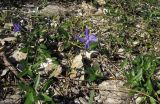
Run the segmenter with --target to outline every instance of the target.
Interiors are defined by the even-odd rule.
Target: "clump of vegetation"
[[[140,94],[137,96],[143,96],[141,102],[142,103],[146,103],[157,104],[155,103],[159,102],[159,82],[154,76],[155,74],[158,70],[158,65],[160,65],[160,59],[152,54],[153,55],[140,55],[135,58],[131,63],[128,63],[129,64],[131,64],[131,67],[124,73],[127,79],[127,85],[131,87],[133,89],[133,93],[134,91],[138,94]],[[127,61],[124,61],[124,64],[128,64],[127,63]]]
[[[18,33],[22,33],[24,34],[19,36],[18,43],[15,44],[21,44],[20,48],[19,46],[21,52],[27,53],[27,57],[26,59],[19,62],[18,64],[22,66],[21,71],[18,75],[18,78],[27,79],[30,81],[20,82],[18,85],[22,92],[24,101],[21,101],[26,104],[30,104],[35,103],[40,101],[44,103],[51,103],[51,104],[56,102],[54,98],[54,91],[48,92],[51,86],[59,85],[56,83],[61,83],[61,81],[58,81],[58,75],[62,73],[63,73],[62,77],[70,77],[68,76],[72,71],[72,70],[69,65],[68,68],[61,70],[63,72],[61,72],[56,76],[55,77],[56,72],[55,71],[61,64],[61,60],[65,58],[65,57],[69,57],[68,54],[71,50],[69,49],[75,48],[78,50],[72,50],[73,52],[82,49],[89,50],[93,47],[91,43],[96,42],[97,42],[97,40],[96,36],[92,35],[89,34],[89,31],[87,27],[82,35],[85,34],[85,38],[80,37],[75,35],[80,33],[73,34],[69,31],[68,30],[74,29],[76,28],[70,26],[74,25],[71,20],[66,20],[61,24],[58,25],[60,26],[53,25],[52,27],[51,23],[47,23],[40,20],[44,18],[40,18],[34,17],[32,22],[27,24],[32,24],[33,27],[27,28],[22,24],[18,22],[13,23],[13,32]],[[89,82],[91,83],[102,77],[102,73],[98,72],[96,67],[91,67],[90,65],[86,67],[85,68],[85,75],[86,73],[85,79]],[[47,64],[48,66],[45,66],[44,62],[48,61],[49,60],[51,60],[51,63],[50,62]],[[58,56],[65,51],[66,55],[64,56]],[[80,46],[77,44],[83,45],[84,41],[85,42],[85,46]],[[47,72],[46,74],[41,74],[45,72],[41,72],[46,70]],[[49,22],[52,19],[48,18],[47,18]],[[63,45],[59,45],[60,42]],[[40,22],[35,22],[38,20]],[[51,64],[51,66],[49,66],[49,63]],[[42,68],[45,69],[45,70],[42,70]],[[62,90],[65,91],[65,89]],[[78,39],[79,41],[76,40]],[[51,73],[53,74],[48,74]]]

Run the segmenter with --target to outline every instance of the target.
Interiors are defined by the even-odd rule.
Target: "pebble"
[[[106,4],[106,1],[104,0],[96,0],[99,5],[101,6]]]

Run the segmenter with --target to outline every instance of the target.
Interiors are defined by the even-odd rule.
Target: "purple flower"
[[[77,39],[81,42],[85,43],[85,49],[89,48],[90,43],[93,42],[97,42],[97,39],[94,34],[89,34],[89,29],[87,28],[86,27],[85,31],[84,35],[85,33],[85,37],[83,38],[78,35],[77,37],[76,35],[76,39]]]
[[[13,31],[15,32],[19,32],[20,30],[20,24],[18,23],[14,23],[13,26]]]

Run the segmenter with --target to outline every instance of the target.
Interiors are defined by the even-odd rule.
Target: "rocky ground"
[[[134,13],[127,12],[130,8],[124,7],[128,4],[120,5],[118,0],[113,1],[97,0],[96,2],[78,1],[70,1],[66,2],[62,1],[43,2],[44,6],[37,3],[26,3],[20,7],[8,6],[1,7],[0,30],[0,38],[1,46],[0,50],[1,54],[0,67],[1,78],[0,93],[0,103],[5,104],[13,104],[24,103],[24,100],[27,90],[24,91],[19,87],[21,82],[29,86],[36,83],[34,77],[39,78],[39,80],[36,91],[41,91],[42,86],[46,84],[45,82],[51,82],[45,93],[49,94],[57,104],[133,104],[137,104],[140,98],[129,94],[130,90],[130,87],[126,86],[126,79],[123,73],[130,67],[129,65],[122,69],[121,64],[125,59],[132,60],[138,55],[144,53],[149,53],[154,51],[156,55],[160,55],[160,44],[159,19],[155,15],[154,19],[146,16],[147,19],[141,15],[144,11],[140,10],[144,8],[145,3],[140,5],[132,11]],[[98,47],[89,50],[85,50],[82,44],[77,42],[74,38],[84,26],[89,27],[90,32],[95,34],[98,39]],[[39,49],[39,44],[45,44],[47,47],[47,51],[41,53],[43,54],[47,53],[45,57],[46,62],[38,61],[36,64],[36,55],[38,51],[34,53],[30,52],[23,52],[21,49],[25,47],[32,47],[29,49]],[[35,75],[29,74],[25,75],[25,67],[23,65],[24,60],[29,63],[24,65],[35,67],[38,62],[41,70],[35,72],[32,70]],[[23,30],[17,33],[13,31],[13,24],[14,20],[20,22]],[[63,27],[63,29],[69,33],[62,33],[65,34],[69,34],[69,36],[60,39],[57,37],[64,37],[61,35],[56,36],[58,27]],[[41,34],[40,32],[35,32],[36,28],[42,31],[42,36],[43,37],[35,35],[36,39],[28,35],[33,35],[32,32],[36,34]],[[47,59],[48,54],[48,49],[51,53],[51,57],[56,59]],[[156,9],[156,7],[147,4],[148,8]],[[44,101],[39,100],[35,103],[40,104]],[[50,39],[53,35],[54,40]],[[56,64],[51,61],[56,61]],[[29,62],[32,62],[31,66]]]

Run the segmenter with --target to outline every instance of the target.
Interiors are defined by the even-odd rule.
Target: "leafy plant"
[[[25,94],[24,99],[24,104],[32,104],[37,102],[41,102],[49,104],[54,104],[54,102],[52,98],[53,95],[50,94],[45,91],[47,91],[49,87],[54,81],[52,78],[47,80],[46,83],[42,82],[42,78],[39,72],[40,70],[40,65],[44,62],[45,62],[47,58],[53,59],[52,60],[52,64],[57,63],[55,59],[52,55],[46,44],[46,36],[48,36],[43,34],[48,34],[44,31],[45,29],[45,27],[42,28],[41,26],[42,25],[38,26],[30,32],[28,32],[24,38],[28,39],[26,41],[25,39],[21,41],[24,45],[21,50],[27,53],[27,59],[19,63],[23,66],[23,69],[21,73],[19,73],[19,76],[22,77],[28,77],[30,78],[30,82],[26,83],[20,83],[19,86],[22,91]],[[39,41],[39,39],[43,39],[45,41]]]
[[[101,79],[103,77],[102,74],[102,73],[98,65],[97,65],[90,67],[86,67],[86,70],[85,70],[87,77],[86,75],[86,79],[89,81],[87,82],[94,82]]]
[[[158,83],[153,77],[154,74],[156,70],[158,65],[160,64],[160,60],[159,59],[158,60],[156,56],[152,55],[140,55],[138,56],[133,60],[131,64],[132,64],[132,67],[127,71],[126,71],[124,75],[125,75],[127,79],[127,83],[132,89],[137,90],[146,94],[147,96],[147,97],[145,97],[144,102],[148,102],[148,103],[150,102],[152,104],[156,104],[156,100],[159,101],[158,99],[158,95],[159,95],[157,92]],[[126,62],[125,60],[122,66],[126,65],[127,60]],[[146,98],[148,97],[149,97],[149,99]]]

